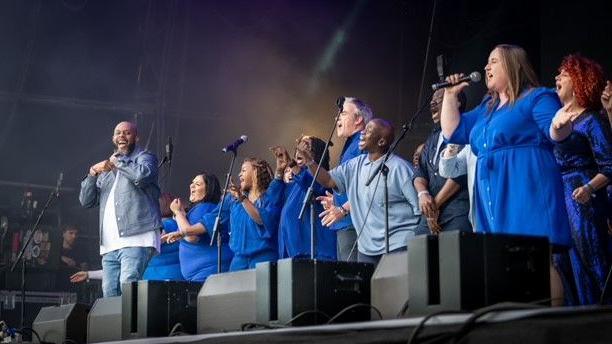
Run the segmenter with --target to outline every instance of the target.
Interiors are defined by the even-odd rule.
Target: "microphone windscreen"
[[[475,71],[470,74],[470,80],[473,82],[479,82],[481,79],[481,74],[479,72]]]
[[[345,97],[343,96],[341,96],[337,98],[336,103],[337,106],[339,110],[342,110],[344,102],[345,102]]]

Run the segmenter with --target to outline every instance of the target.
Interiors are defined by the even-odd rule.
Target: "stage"
[[[494,311],[483,315],[465,333],[464,343],[493,343],[497,344],[516,343],[524,344],[535,343],[612,343],[612,307],[565,307],[563,308],[544,308],[517,310]],[[424,317],[411,318],[344,324],[272,329],[197,335],[193,335],[118,341],[109,343],[135,344],[154,343],[249,343],[407,343],[414,330]],[[453,337],[446,335],[458,332],[474,313],[468,314],[442,315],[431,318],[413,343],[453,343]]]

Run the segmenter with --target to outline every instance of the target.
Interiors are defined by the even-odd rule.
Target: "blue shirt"
[[[441,130],[438,126],[429,136],[426,141],[420,157],[419,164],[415,169],[415,178],[422,177],[428,182],[428,190],[433,198],[441,191],[447,180],[447,178],[440,176],[438,163],[442,152],[446,145],[444,142],[438,147],[438,143],[441,139]],[[466,173],[452,179],[460,186],[460,190],[450,197],[444,205],[440,209],[440,213],[438,218],[438,222],[444,230],[447,223],[453,219],[462,216],[467,216],[470,207]]]
[[[100,233],[102,233],[102,228],[106,203],[116,178],[118,178],[115,193],[115,206],[118,228],[120,237],[129,236],[151,231],[157,231],[161,226],[161,213],[159,207],[159,201],[160,191],[158,185],[158,163],[155,155],[137,146],[129,155],[119,155],[116,164],[116,169],[122,173],[114,171],[103,172],[96,176],[89,175],[82,181],[79,199],[82,206],[89,208],[99,205],[100,221]]]
[[[377,170],[382,162],[382,157],[372,163],[367,154],[363,154],[339,166],[329,172],[339,192],[347,192],[351,207],[352,221],[358,235],[363,230],[358,239],[358,251],[369,256],[383,254],[385,250],[385,218],[384,195],[384,181],[382,177],[375,177],[369,186],[364,185],[370,176]],[[408,238],[414,235],[420,221],[420,213],[417,194],[412,183],[414,173],[410,164],[399,156],[392,154],[386,164],[389,170],[388,177],[389,213],[389,251],[406,246]],[[373,196],[375,198],[370,209],[370,203]]]
[[[481,104],[469,112],[462,114],[459,125],[448,140],[453,143],[463,144],[470,143],[472,150],[477,157],[474,193],[476,212],[477,230],[483,232],[518,234],[548,237],[551,243],[559,245],[570,245],[570,232],[567,213],[564,204],[562,183],[559,168],[554,158],[552,142],[548,133],[552,119],[561,105],[554,91],[543,88],[536,88],[523,92],[514,104],[507,104],[489,113],[487,102],[491,97],[486,97]]]
[[[179,258],[179,242],[168,244],[162,244],[161,247],[160,253],[152,258],[149,262],[143,276],[143,280],[166,280],[179,281],[184,279],[181,273],[181,270]],[[171,218],[166,218],[162,220],[163,229],[165,233],[170,233],[178,230],[178,226],[175,220]]]
[[[207,230],[204,234],[198,235],[199,241],[192,243],[183,238],[180,242],[180,247],[179,252],[181,271],[184,278],[189,281],[203,282],[208,276],[217,272],[217,248],[216,241],[211,247],[210,242],[211,237],[208,231],[212,232],[213,227],[207,227],[204,219],[209,216],[213,216],[213,226],[214,222],[216,205],[214,203],[200,202],[191,208],[187,214],[187,218],[190,224],[202,223]],[[222,247],[222,271],[227,271],[233,255],[226,243]],[[226,231],[222,227],[221,232]]]
[[[343,150],[340,156],[340,165],[341,165],[358,156],[364,153],[359,148],[359,142],[360,132],[358,131],[346,140]],[[333,224],[332,224],[330,228],[336,230],[345,230],[353,226],[350,214],[349,215]],[[341,206],[348,201],[348,195],[340,193],[334,190],[334,201],[337,206]]]
[[[229,218],[230,237],[229,244],[231,249],[236,255],[247,256],[252,256],[263,252],[270,251],[277,252],[277,236],[280,214],[280,208],[277,197],[279,185],[272,183],[266,191],[254,204],[258,211],[263,222],[261,225],[256,223],[249,215],[242,204],[228,194],[223,203],[221,222],[226,224]],[[204,221],[206,228],[213,228],[215,216],[206,216]]]
[[[311,243],[311,227],[310,206],[307,207],[301,221],[298,218],[304,198],[313,179],[309,171],[305,167],[294,178],[294,182],[287,184],[277,178],[272,182],[284,185],[284,204],[281,212],[279,232],[279,258],[303,256],[310,257]],[[337,251],[336,244],[336,232],[323,226],[318,216],[324,210],[320,202],[315,202],[316,258],[324,260],[336,260]],[[314,183],[314,197],[325,195],[325,189],[318,183]]]

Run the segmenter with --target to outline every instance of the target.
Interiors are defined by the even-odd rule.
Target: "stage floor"
[[[493,343],[497,344],[514,343],[518,344],[539,343],[612,343],[612,307],[564,307],[562,308],[544,308],[521,310],[506,310],[496,311],[482,315],[466,334],[464,343]],[[357,323],[285,328],[269,330],[253,330],[249,331],[127,340],[108,343],[136,344],[153,343],[286,343],[407,343],[413,331],[423,319],[423,316],[403,319],[374,321]],[[439,339],[438,343],[452,343],[453,339],[449,335],[457,332],[463,327],[473,314],[468,314],[435,316],[429,320],[415,343],[424,343]]]

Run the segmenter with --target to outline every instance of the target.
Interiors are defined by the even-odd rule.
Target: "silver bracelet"
[[[428,190],[424,190],[419,192],[418,191],[417,197],[420,198],[421,196],[425,194],[429,194],[429,191]]]

